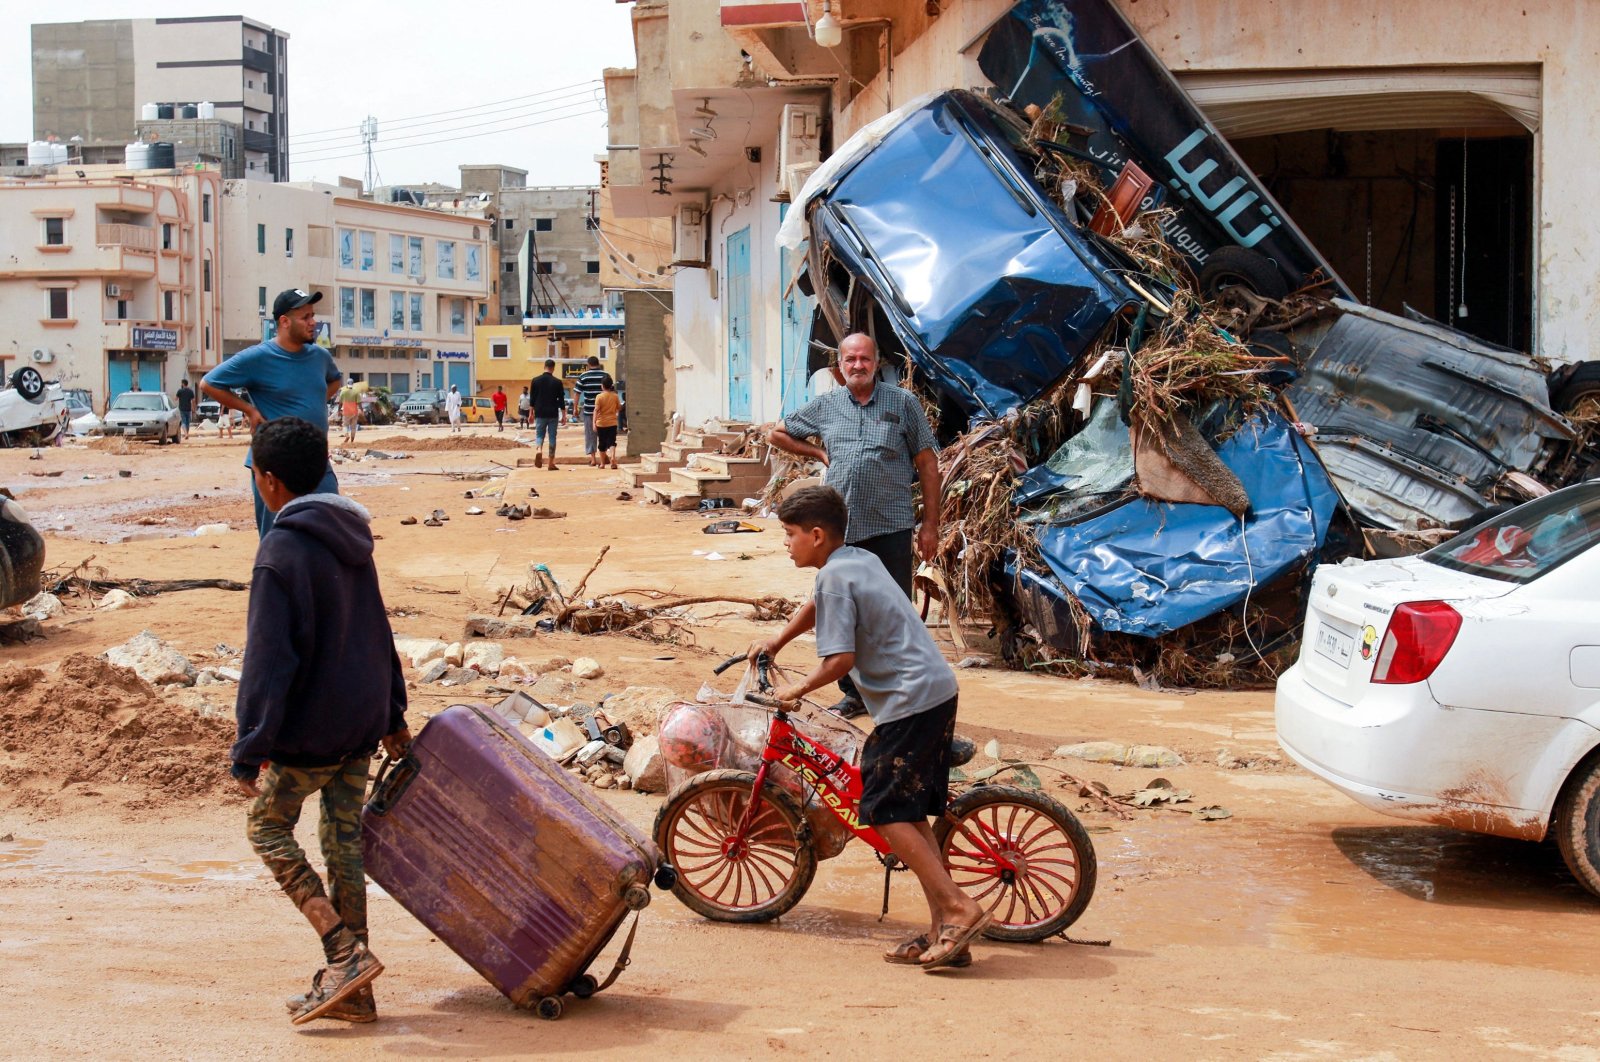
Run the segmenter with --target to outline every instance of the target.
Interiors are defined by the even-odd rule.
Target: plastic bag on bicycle
[[[735,769],[755,772],[759,767],[771,720],[771,711],[702,687],[700,702],[676,702],[663,712],[658,738],[665,762],[669,791],[689,778],[710,770]],[[768,779],[801,802],[813,836],[813,846],[818,859],[830,859],[844,850],[853,835],[794,772],[778,765],[768,772]],[[866,734],[851,723],[818,711],[813,718],[790,717],[792,723],[803,735],[836,752],[857,767]]]

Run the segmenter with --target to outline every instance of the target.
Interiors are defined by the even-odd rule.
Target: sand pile
[[[481,434],[466,434],[419,438],[401,435],[369,440],[362,437],[356,446],[358,450],[370,449],[413,452],[434,451],[460,451],[522,448],[512,436],[499,433],[485,435]]]
[[[128,455],[135,452],[134,444],[125,437],[121,436],[98,436],[90,439],[86,445],[88,449],[119,455]]]
[[[85,653],[69,655],[53,674],[34,668],[0,668],[0,790],[24,790],[43,795],[83,782],[128,783],[148,790],[148,803],[174,802],[223,791],[231,786],[227,773],[228,751],[234,736],[234,722],[222,717],[202,717],[190,709],[167,702],[160,693],[131,671]]]

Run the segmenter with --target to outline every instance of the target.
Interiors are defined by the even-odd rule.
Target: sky
[[[48,5],[0,4],[0,142],[32,139],[30,24],[34,22],[240,14],[287,32],[291,178],[332,183],[340,176],[364,177],[366,165],[358,128],[369,114],[379,122],[374,158],[381,184],[458,183],[458,164],[502,163],[528,170],[529,185],[595,184],[599,177],[593,158],[606,144],[601,73],[604,68],[634,65],[629,5],[608,0],[531,0],[446,4],[393,0],[383,3],[283,0],[249,6],[233,1],[164,0],[151,6],[101,0],[58,0]]]

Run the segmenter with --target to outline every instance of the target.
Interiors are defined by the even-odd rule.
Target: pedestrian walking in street
[[[343,387],[340,391],[338,397],[343,435],[341,441],[353,444],[356,440],[360,412],[359,397],[354,384]]]
[[[452,384],[446,397],[446,411],[452,434],[461,432],[462,410],[462,398],[456,385]]]
[[[593,415],[597,440],[597,451],[601,467],[619,468],[616,459],[616,449],[621,402],[610,376],[606,375],[602,381],[602,391],[596,398]]]
[[[392,758],[402,755],[411,740],[405,722],[406,686],[378,582],[369,513],[353,500],[317,491],[328,462],[327,429],[294,416],[260,424],[254,436],[252,477],[264,502],[278,518],[273,531],[261,539],[255,561],[248,604],[247,645],[237,697],[238,738],[231,751],[231,774],[240,790],[252,799],[247,814],[247,840],[320,939],[326,964],[314,976],[308,991],[285,1001],[296,1025],[320,1018],[365,1023],[378,1017],[370,984],[384,969],[369,947],[361,820],[371,758],[380,744]],[[326,887],[295,838],[295,828],[306,800],[319,796],[321,820],[318,836],[327,871]]]
[[[491,398],[492,405],[497,425],[497,432],[503,432],[504,421],[507,409],[508,399],[501,386],[497,386]]]
[[[190,387],[188,379],[184,378],[175,396],[180,415],[183,437],[187,439],[190,433],[195,394],[194,390]]]
[[[823,394],[781,420],[768,440],[782,450],[822,462],[826,467],[825,481],[843,496],[849,516],[844,542],[875,554],[908,599],[912,596],[913,550],[930,560],[937,550],[941,485],[935,438],[919,401],[909,390],[878,380],[878,350],[872,337],[856,332],[840,342],[839,361],[846,386]],[[839,683],[844,696],[831,710],[848,718],[866,710],[848,674]],[[913,480],[921,484],[924,514],[918,527],[910,486]],[[804,441],[812,436],[820,439],[820,445]]]
[[[266,421],[294,415],[318,427],[326,435],[328,424],[328,403],[338,391],[343,378],[327,349],[315,343],[317,332],[315,306],[323,294],[296,288],[280,292],[272,304],[277,331],[275,338],[237,352],[207,373],[200,381],[200,391],[222,405],[221,420],[231,437],[230,411],[238,410],[251,434]],[[264,537],[273,525],[274,515],[261,498],[252,474],[252,492],[258,535]],[[338,481],[330,463],[313,493],[338,493]],[[248,400],[235,393],[234,388],[247,391]],[[251,468],[252,458],[247,454],[245,465]]]
[[[518,423],[520,428],[525,429],[529,427],[530,405],[530,395],[528,387],[524,387],[518,401]]]
[[[548,358],[544,364],[544,372],[531,381],[529,391],[535,438],[535,467],[541,467],[546,459],[541,447],[547,446],[549,469],[556,470],[557,423],[566,423],[566,389],[560,380],[554,376],[555,362]]]
[[[585,453],[591,465],[603,467],[604,461],[597,455],[598,441],[594,423],[594,404],[602,389],[602,381],[610,377],[601,369],[598,357],[591,356],[587,359],[585,371],[577,378],[574,396],[583,425]]]

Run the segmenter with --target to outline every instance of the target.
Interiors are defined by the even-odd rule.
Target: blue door
[[[435,361],[432,370],[432,387],[438,389],[442,389],[446,386],[445,379],[445,370],[444,363],[439,361]]]
[[[157,362],[141,361],[139,367],[140,388],[144,391],[159,391],[163,389],[161,363]]]
[[[449,378],[449,384],[456,386],[463,396],[469,396],[473,393],[470,386],[471,368],[470,363],[452,363],[448,366]]]
[[[781,288],[786,294],[783,301],[781,324],[781,413],[786,415],[797,410],[809,400],[807,367],[811,326],[815,301],[814,296],[806,296],[792,281],[789,255],[782,254]],[[789,204],[780,204],[780,222],[786,214]]]
[[[126,360],[108,360],[108,396],[113,398],[131,389],[132,385],[134,363]]]
[[[748,421],[751,416],[750,306],[750,230],[748,226],[728,237],[726,248],[727,316],[728,337],[727,344],[729,391],[729,419],[736,421]]]

